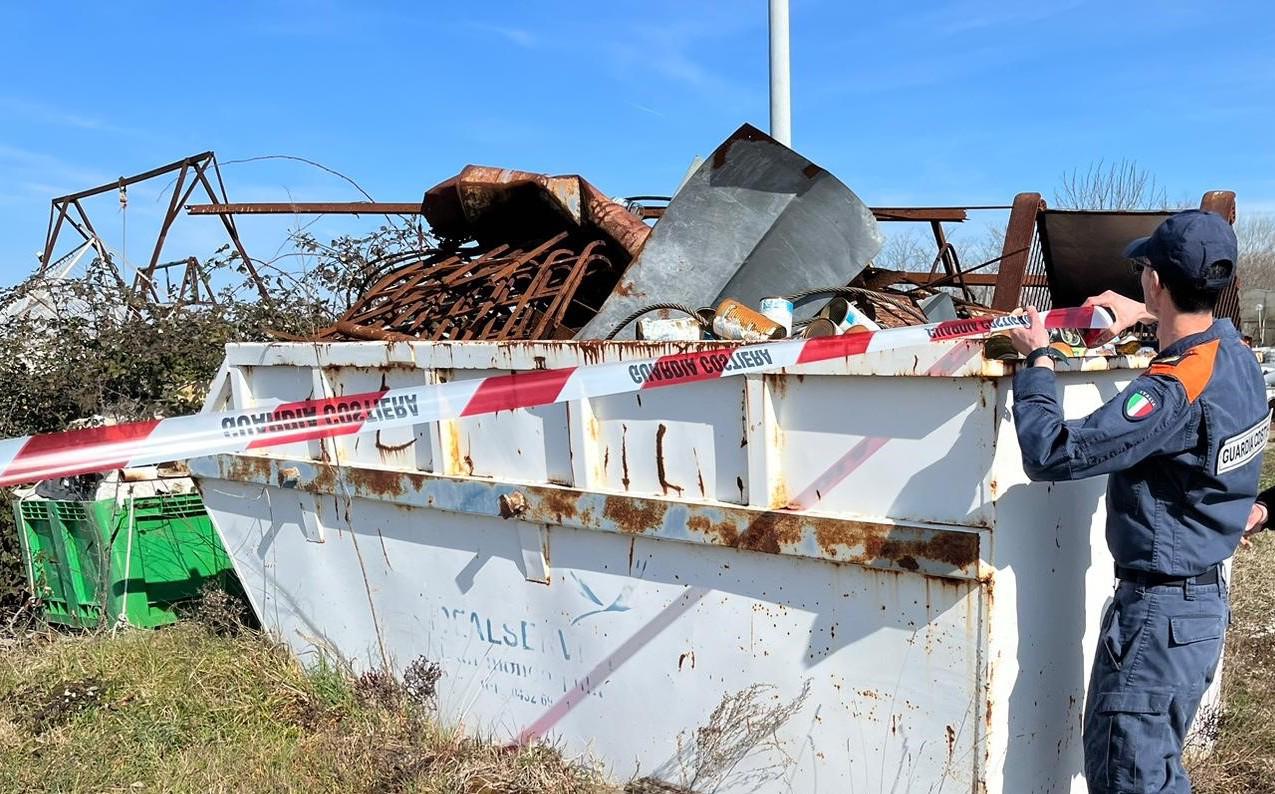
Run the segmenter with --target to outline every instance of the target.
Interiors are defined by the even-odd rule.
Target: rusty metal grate
[[[586,230],[562,231],[546,239],[517,244],[473,245],[436,250],[401,261],[377,262],[381,276],[342,316],[335,325],[318,333],[319,339],[358,338],[385,339],[399,335],[428,340],[569,339],[593,314],[615,287],[630,258],[611,240],[593,238]]]

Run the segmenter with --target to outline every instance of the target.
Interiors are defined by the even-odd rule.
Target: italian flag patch
[[[1130,420],[1141,420],[1152,414],[1157,409],[1157,404],[1154,398],[1144,390],[1139,390],[1128,397],[1124,405],[1124,413],[1126,418]]]

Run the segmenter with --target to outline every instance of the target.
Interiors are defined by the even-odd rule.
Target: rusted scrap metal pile
[[[1076,296],[1115,289],[1140,298],[1115,241],[1160,221],[1156,213],[1049,211],[1038,193],[1020,193],[1012,205],[971,207],[870,208],[832,174],[747,124],[726,139],[686,180],[665,207],[645,207],[635,201],[610,199],[580,176],[553,176],[472,165],[426,192],[420,205],[290,205],[282,209],[321,212],[382,211],[423,214],[439,244],[433,248],[396,254],[371,263],[371,285],[333,325],[316,333],[319,340],[727,339],[756,341],[794,335],[814,336],[1003,313],[1022,305],[1075,305]],[[1001,256],[963,268],[942,224],[964,221],[969,210],[1010,210]],[[933,232],[936,252],[929,273],[879,268],[874,263],[884,240],[878,222],[926,223]],[[1215,191],[1206,194],[1201,206],[1234,217],[1234,193]],[[276,211],[266,204],[190,207],[192,214]],[[1224,295],[1222,313],[1238,302]]]
[[[88,249],[112,266],[112,252],[98,235],[82,202],[114,192],[125,209],[129,185],[171,176],[168,205],[148,264],[138,270],[131,290],[139,300],[177,305],[215,302],[218,298],[197,258],[161,261],[167,234],[183,204],[200,188],[213,204],[185,205],[189,215],[217,215],[263,302],[271,296],[238,235],[236,216],[280,213],[423,215],[438,244],[374,259],[360,275],[369,285],[335,324],[314,334],[320,340],[713,339],[760,339],[792,334],[816,335],[1007,312],[1021,305],[1068,306],[1108,289],[1141,299],[1140,286],[1122,256],[1124,240],[1150,233],[1168,211],[1100,211],[1048,209],[1039,193],[1018,193],[1011,206],[870,208],[829,172],[746,124],[725,140],[663,206],[611,199],[582,178],[470,166],[413,202],[229,203],[215,156],[209,151],[54,200],[38,277],[58,273]],[[964,222],[972,210],[1010,210],[1000,256],[963,266],[943,226]],[[879,267],[880,222],[928,225],[936,253],[928,271]],[[1235,193],[1209,190],[1199,205],[1235,221]],[[1238,284],[1233,284],[1221,297],[1218,312],[1239,324]],[[82,244],[62,256],[58,236],[67,229],[79,235]]]
[[[380,276],[334,326],[319,333],[319,338],[467,340],[568,339],[594,316],[643,245],[650,230],[641,220],[578,176],[551,176],[470,165],[455,177],[428,190],[421,210],[441,244],[435,249],[404,254],[374,263]]]
[[[512,340],[588,338],[755,339],[838,333],[849,329],[922,323],[946,311],[951,317],[992,311],[958,295],[930,305],[923,300],[947,294],[915,284],[870,287],[855,281],[880,250],[883,239],[873,211],[831,174],[747,124],[726,140],[689,178],[666,207],[657,209],[610,199],[579,176],[552,176],[472,165],[427,192],[420,208],[440,244],[434,249],[399,254],[374,263],[375,282],[334,325],[318,333],[318,339]],[[936,258],[951,274],[955,251]],[[643,221],[658,216],[653,228]]]

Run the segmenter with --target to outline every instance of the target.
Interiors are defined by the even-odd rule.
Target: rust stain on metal
[[[955,747],[956,733],[954,729],[951,725],[946,725],[945,729],[947,740],[948,754],[949,762],[952,758],[954,753]]]
[[[335,466],[327,465],[316,466],[316,474],[313,479],[309,482],[309,489],[317,493],[335,493],[338,482],[338,472]]]
[[[414,438],[402,444],[395,445],[385,444],[381,441],[381,430],[377,430],[375,434],[375,445],[378,450],[385,453],[397,453],[405,451],[416,443],[416,439]]]
[[[693,651],[687,651],[679,654],[678,665],[678,670],[681,671],[684,665],[688,663],[691,669],[694,669],[695,665],[695,655]]]
[[[628,490],[630,484],[628,460],[627,457],[627,425],[622,425],[621,450],[622,476],[622,484],[625,490]]]
[[[576,517],[578,508],[577,501],[578,494],[569,491],[554,489],[542,489],[540,494],[539,513],[554,517],[558,522]]]
[[[449,474],[456,474],[462,471],[462,454],[459,433],[455,432],[456,428],[455,424],[448,425],[444,424],[441,429],[446,437],[447,453],[447,463],[444,473]]]
[[[750,125],[744,125],[719,146],[712,154],[712,169],[719,169],[725,165],[730,150],[734,144],[740,141],[772,141],[770,137]]]
[[[352,488],[364,495],[375,495],[385,497],[403,496],[405,492],[403,479],[400,472],[368,468],[358,468],[348,467],[345,473]]]
[[[272,471],[271,461],[265,458],[237,455],[232,457],[226,467],[226,473],[227,479],[243,481],[249,481],[262,480],[268,482]]]
[[[641,534],[647,531],[662,526],[669,505],[653,500],[643,500],[620,496],[608,496],[605,502],[603,514],[604,518],[614,523],[619,531],[629,534]]]
[[[663,493],[667,495],[670,489],[675,490],[679,498],[683,493],[683,487],[667,482],[664,457],[664,437],[668,429],[665,424],[659,423],[656,434],[656,455],[657,477]]]
[[[816,519],[814,527],[817,541],[821,549],[832,558],[840,558],[841,550],[862,547],[863,551],[856,557],[864,561],[887,559],[908,570],[919,570],[918,559],[933,560],[962,569],[977,562],[979,553],[979,538],[975,532],[940,532],[925,540],[913,538],[903,539],[891,536],[893,528],[887,525],[848,521],[835,521]]]

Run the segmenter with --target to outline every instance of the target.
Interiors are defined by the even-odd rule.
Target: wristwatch
[[[1045,346],[1032,351],[1025,357],[1025,366],[1031,368],[1040,357],[1048,357],[1060,362],[1065,361],[1066,357],[1059,351],[1053,347]]]

